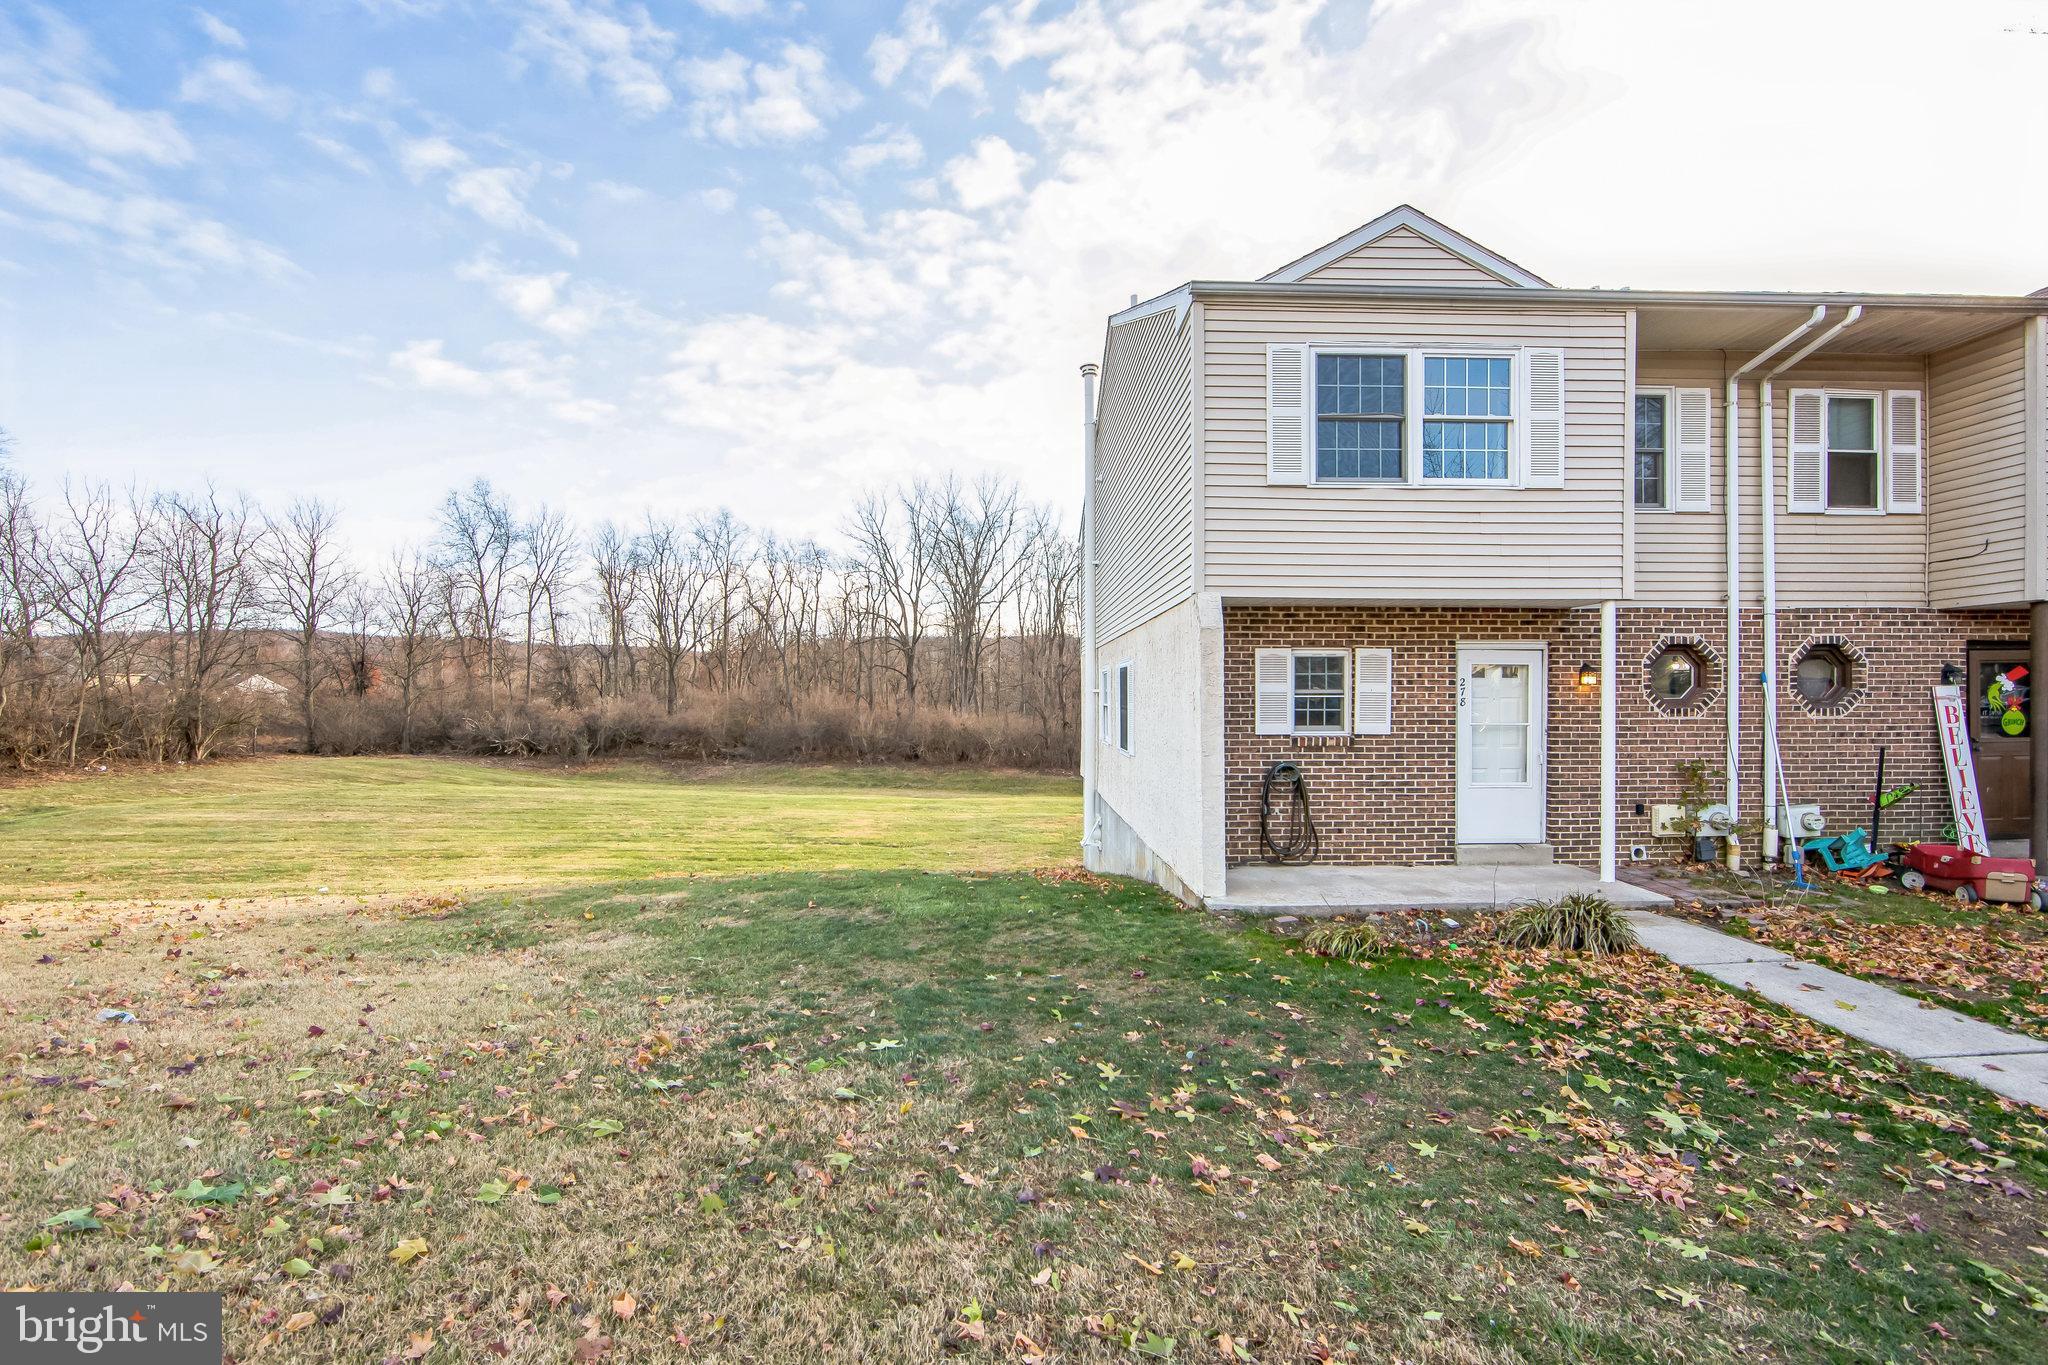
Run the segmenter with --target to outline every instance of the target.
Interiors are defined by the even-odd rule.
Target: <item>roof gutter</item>
[[[1762,856],[1767,860],[1777,856],[1781,832],[1778,825],[1780,811],[1790,805],[1779,746],[1776,668],[1778,664],[1777,595],[1775,528],[1776,484],[1774,453],[1774,379],[1828,344],[1862,317],[1862,306],[1852,306],[1841,320],[1769,370],[1759,383],[1759,471],[1761,495],[1762,611],[1762,638],[1763,658],[1759,679],[1763,694],[1764,758],[1763,782],[1766,795]]]
[[[1739,383],[1741,376],[1777,355],[1817,325],[1827,313],[1825,305],[1816,305],[1805,321],[1726,376],[1724,398],[1724,480],[1727,641],[1727,700],[1725,795],[1732,825],[1740,818],[1740,705],[1743,675],[1741,662],[1739,415]],[[1731,832],[1728,841],[1730,866],[1740,864],[1739,837]],[[1762,491],[1766,503],[1771,497],[1768,487]]]
[[[1730,308],[1847,307],[1919,309],[1929,311],[1987,311],[2034,317],[2043,313],[2042,299],[2028,296],[1940,294],[1880,294],[1837,292],[1734,292],[1615,289],[1520,289],[1498,286],[1256,282],[1196,280],[1116,315],[1140,314],[1167,303],[1184,290],[1199,298],[1284,298],[1305,299],[1360,298],[1464,301],[1532,308],[1580,304],[1619,308],[1654,306],[1726,307]]]

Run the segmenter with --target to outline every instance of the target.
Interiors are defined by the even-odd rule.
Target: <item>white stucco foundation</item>
[[[1222,894],[1220,724],[1204,724],[1205,709],[1221,713],[1222,623],[1220,607],[1204,613],[1203,603],[1191,598],[1115,639],[1097,642],[1097,668],[1112,671],[1127,663],[1132,669],[1131,753],[1101,739],[1093,715],[1084,742],[1091,747],[1089,826],[1084,861],[1089,870],[1150,880],[1187,901]]]

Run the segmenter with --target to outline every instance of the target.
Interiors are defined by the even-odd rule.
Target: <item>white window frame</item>
[[[1888,419],[1886,395],[1882,391],[1841,388],[1823,389],[1821,464],[1823,515],[1861,517],[1883,516],[1888,512],[1888,481],[1890,473],[1888,451]],[[1869,400],[1872,405],[1872,427],[1875,446],[1873,467],[1875,505],[1870,507],[1835,507],[1832,501],[1832,403],[1838,399]]]
[[[1412,486],[1415,481],[1416,424],[1421,404],[1419,389],[1415,381],[1418,352],[1400,347],[1310,346],[1308,363],[1308,422],[1307,459],[1310,484],[1341,486],[1386,487]],[[1320,358],[1326,355],[1335,358],[1401,358],[1404,363],[1403,411],[1400,417],[1402,437],[1401,456],[1402,475],[1395,478],[1324,478],[1318,474],[1320,421],[1318,372]],[[1336,417],[1350,417],[1354,414],[1332,414]]]
[[[1291,734],[1310,736],[1338,736],[1351,734],[1353,699],[1353,668],[1352,651],[1347,648],[1296,648],[1290,651],[1289,674],[1289,725]],[[1333,658],[1340,661],[1340,680],[1336,690],[1340,705],[1339,723],[1332,727],[1302,727],[1297,723],[1295,705],[1300,695],[1296,685],[1295,661],[1304,657]]]
[[[1663,454],[1662,503],[1645,504],[1635,500],[1635,463],[1638,453],[1634,448],[1636,425],[1632,411],[1630,417],[1629,486],[1632,506],[1635,512],[1671,512],[1676,471],[1674,457],[1677,391],[1675,386],[1653,385],[1638,385],[1634,391],[1634,397],[1653,396],[1663,398],[1665,406],[1665,442]]]
[[[1133,704],[1132,691],[1133,663],[1127,660],[1117,665],[1113,675],[1115,703],[1112,708],[1112,720],[1115,748],[1127,755],[1134,752],[1133,737]]]
[[[1523,423],[1527,361],[1519,349],[1480,345],[1363,345],[1353,342],[1313,342],[1308,345],[1306,460],[1310,486],[1363,487],[1450,487],[1517,488],[1525,486],[1519,426]],[[1321,356],[1381,358],[1404,357],[1403,478],[1322,478],[1318,473],[1319,422],[1319,386],[1316,381]],[[1510,362],[1510,414],[1507,418],[1479,417],[1441,417],[1426,420],[1423,411],[1425,362],[1429,359],[1504,359]],[[1507,426],[1508,470],[1505,479],[1427,478],[1422,475],[1423,421],[1500,422]]]

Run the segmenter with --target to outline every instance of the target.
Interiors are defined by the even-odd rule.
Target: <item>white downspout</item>
[[[1087,362],[1080,367],[1083,385],[1083,421],[1084,497],[1082,513],[1082,657],[1081,682],[1084,700],[1080,738],[1084,809],[1082,848],[1085,856],[1099,851],[1101,840],[1095,793],[1096,748],[1099,743],[1100,698],[1094,695],[1099,683],[1095,637],[1096,537],[1095,533],[1096,437],[1096,394],[1099,365]]]
[[[1742,375],[1766,361],[1805,334],[1825,316],[1825,306],[1816,306],[1806,321],[1727,376],[1724,397],[1724,484],[1727,616],[1727,698],[1726,802],[1734,819],[1739,818],[1740,706],[1742,687],[1741,648],[1739,416],[1739,381]],[[1729,836],[1730,864],[1739,863],[1739,839],[1733,835]]]
[[[1600,656],[1600,792],[1601,800],[1599,866],[1599,880],[1605,884],[1616,881],[1616,807],[1618,798],[1617,705],[1617,602],[1611,599],[1600,603]]]
[[[1789,805],[1789,792],[1784,790],[1778,738],[1778,717],[1775,669],[1778,658],[1776,556],[1775,533],[1774,382],[1778,376],[1822,348],[1862,316],[1862,305],[1856,305],[1835,325],[1768,371],[1759,383],[1759,468],[1761,495],[1762,605],[1762,682],[1764,741],[1763,776],[1765,795],[1763,858],[1775,859],[1779,852],[1778,814],[1781,806]]]

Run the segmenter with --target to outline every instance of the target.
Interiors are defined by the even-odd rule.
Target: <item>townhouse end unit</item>
[[[1300,774],[1324,864],[1570,861],[1614,879],[1617,863],[1689,852],[1703,803],[1728,807],[1742,856],[1771,851],[1784,806],[1819,805],[1832,833],[1868,825],[1883,750],[1886,837],[1936,837],[1950,816],[1929,688],[1964,681],[1990,834],[2027,837],[2048,812],[2048,759],[2027,696],[2048,655],[2047,298],[1562,289],[1407,206],[1252,282],[1194,281],[1110,317],[1101,365],[1084,365],[1086,483],[1083,578],[1085,858],[1092,869],[1146,877],[1191,900],[1224,896],[1235,868],[1263,860],[1262,792],[1276,764]]]

